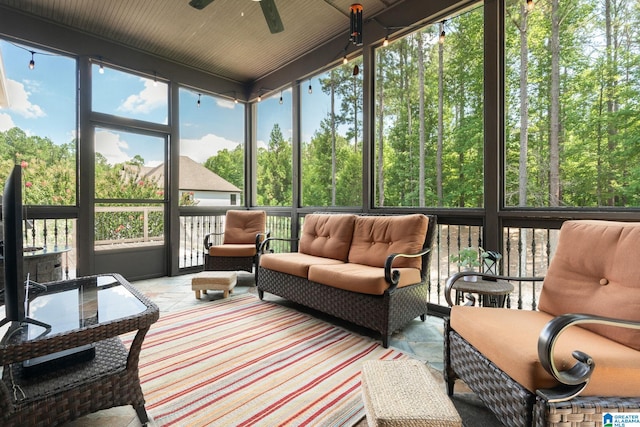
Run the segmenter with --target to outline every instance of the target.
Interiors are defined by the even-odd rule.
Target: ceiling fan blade
[[[205,7],[207,6],[215,0],[191,0],[189,3],[189,5],[197,9],[201,10]]]
[[[275,0],[261,0],[260,5],[267,23],[272,34],[278,33],[283,31],[284,27],[279,14],[277,8],[275,4]]]

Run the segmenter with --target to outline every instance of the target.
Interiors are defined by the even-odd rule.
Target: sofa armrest
[[[300,240],[296,238],[285,238],[273,237],[267,236],[267,238],[260,242],[258,246],[258,252],[257,250],[258,255],[268,253],[274,253],[273,249],[270,248],[271,242],[277,241],[292,242],[296,242]]]
[[[554,388],[537,390],[537,394],[550,402],[560,402],[572,399],[581,393],[587,385],[595,367],[595,361],[587,354],[578,350],[573,351],[572,355],[578,361],[570,369],[559,371],[553,358],[554,346],[561,333],[568,328],[575,325],[590,323],[636,329],[640,329],[640,322],[605,317],[586,314],[565,314],[556,317],[547,323],[539,335],[538,346],[538,356],[542,365],[561,385]]]
[[[205,251],[209,251],[207,250],[213,245],[212,238],[216,236],[223,236],[225,232],[221,232],[217,233],[213,232],[208,234],[204,237],[204,245]]]
[[[400,273],[398,270],[392,270],[392,266],[395,259],[399,257],[410,258],[422,257],[431,251],[430,247],[429,249],[425,249],[420,252],[412,254],[395,253],[388,255],[385,261],[384,271],[385,273],[385,279],[389,285],[388,292],[392,291],[398,286]]]
[[[447,279],[444,294],[446,300],[450,308],[454,305],[451,295],[453,289],[453,285],[460,279],[466,276],[481,276],[482,280],[487,280],[492,281],[498,280],[528,282],[539,282],[544,280],[544,277],[527,277],[507,276],[488,274],[471,271],[462,271],[452,275]]]

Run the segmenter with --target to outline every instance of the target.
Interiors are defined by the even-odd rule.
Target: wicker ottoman
[[[204,271],[199,273],[192,278],[192,288],[195,292],[195,298],[200,299],[201,295],[201,291],[214,290],[220,290],[224,292],[222,297],[227,298],[229,294],[235,286],[237,282],[237,272],[219,271]]]
[[[462,421],[453,404],[444,391],[444,386],[440,385],[429,371],[424,363],[416,360],[400,360],[392,361],[370,360],[363,362],[362,370],[362,390],[367,422],[369,426],[392,427],[396,426],[409,427],[421,426],[430,427],[462,427]]]

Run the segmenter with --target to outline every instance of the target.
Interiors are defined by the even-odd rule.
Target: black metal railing
[[[500,270],[506,276],[525,277],[544,276],[557,244],[558,230],[546,228],[509,227],[503,229],[503,249]],[[440,222],[432,254],[431,268],[429,274],[429,302],[445,306],[444,289],[447,278],[461,269],[451,258],[465,247],[483,247],[481,226],[447,224]],[[225,211],[220,212],[201,214],[181,214],[180,219],[179,267],[183,272],[191,271],[202,267],[204,263],[204,239],[207,234],[214,233],[213,243],[221,244],[224,227]],[[61,219],[29,219],[26,223],[24,238],[25,247],[53,247],[67,249],[63,258],[65,278],[75,277],[77,260],[76,249],[76,220],[72,218]],[[507,299],[506,306],[517,309],[537,310],[541,288],[541,282],[513,281],[515,290]],[[288,212],[268,213],[267,220],[267,228],[273,237],[291,238],[292,218]],[[289,242],[273,242],[270,248],[277,252],[297,251],[297,245]],[[305,217],[299,216],[299,230]]]

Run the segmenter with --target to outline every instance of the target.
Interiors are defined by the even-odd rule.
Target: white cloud
[[[126,154],[125,150],[130,147],[126,141],[121,140],[119,135],[108,131],[100,130],[102,131],[96,131],[95,136],[95,150],[106,158],[109,164],[113,165],[117,163],[121,163],[130,159],[130,156]]]
[[[236,104],[234,101],[225,99],[217,98],[216,102],[217,106],[222,107],[220,108],[225,108],[233,110],[234,109]]]
[[[12,119],[10,115],[5,113],[0,113],[0,131],[6,131],[16,126]]]
[[[234,150],[238,145],[238,143],[213,134],[208,134],[199,139],[182,139],[180,143],[180,151],[181,155],[189,157],[195,161],[203,164],[209,157],[216,155],[218,151],[223,149]]]
[[[9,109],[27,118],[43,117],[46,115],[39,105],[33,104],[29,101],[30,92],[26,90],[24,84],[11,79],[7,79],[7,88],[10,105]]]
[[[123,104],[118,107],[118,111],[141,113],[148,113],[154,109],[164,105],[166,105],[167,95],[167,88],[165,84],[159,84],[154,86],[154,82],[147,79],[140,79],[144,82],[145,88],[140,93],[131,95],[125,100]]]

